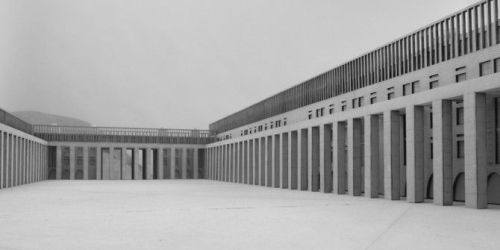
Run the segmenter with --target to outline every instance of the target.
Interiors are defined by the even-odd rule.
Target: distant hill
[[[19,111],[10,113],[25,121],[31,124],[55,125],[64,126],[90,126],[92,125],[88,122],[73,118],[57,115],[51,114],[35,111]]]

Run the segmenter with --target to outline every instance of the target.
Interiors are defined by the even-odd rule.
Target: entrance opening
[[[427,189],[426,198],[429,199],[433,199],[433,176],[432,173],[428,181],[427,185]]]
[[[456,178],[454,184],[454,189],[453,197],[454,201],[465,202],[465,178],[464,173],[460,173]]]
[[[488,183],[487,190],[488,190],[487,194],[488,202],[489,204],[493,204],[500,205],[500,175],[496,173],[494,173],[488,176]]]

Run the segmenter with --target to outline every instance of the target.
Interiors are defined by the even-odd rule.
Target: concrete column
[[[266,186],[268,187],[272,187],[273,185],[273,167],[274,163],[273,158],[273,150],[274,152],[273,143],[273,137],[271,136],[267,136],[266,143]]]
[[[244,183],[243,176],[243,158],[244,160],[243,151],[243,142],[238,142],[238,164],[237,162],[238,168],[237,166],[238,172],[238,183]]]
[[[238,166],[237,162],[238,158],[237,159],[238,153],[237,148],[238,142],[236,142],[232,144],[232,168],[231,166],[232,172],[231,176],[233,184],[238,182],[237,179]]]
[[[332,126],[329,124],[320,126],[319,135],[320,142],[319,143],[319,151],[320,153],[319,158],[320,162],[319,169],[321,178],[320,185],[320,192],[328,193],[332,192],[332,150],[331,152],[332,146]]]
[[[310,181],[309,180],[309,160],[309,156],[308,141],[310,136],[308,132],[309,132],[309,129],[302,129],[300,133],[300,148],[301,146],[300,155],[300,185],[301,189],[299,190],[308,190]]]
[[[0,130],[0,188],[1,190],[4,186],[4,158],[5,160],[4,151],[4,146],[5,148],[4,141],[4,132]]]
[[[332,128],[333,126],[333,139],[334,143],[333,152],[333,189],[336,194],[345,194],[346,190],[346,155],[346,149],[345,151],[346,143],[346,126],[345,122],[334,122]]]
[[[320,156],[321,152],[320,147],[320,127],[310,127],[308,130],[309,134],[308,143],[308,190],[315,192],[319,191],[321,183],[320,177],[321,179],[320,172]]]
[[[260,142],[258,138],[254,139],[254,185],[259,185],[260,181],[260,157],[259,159],[260,153],[260,149],[259,144]]]
[[[205,177],[209,180],[211,180],[213,179],[212,174],[213,161],[212,152],[213,152],[212,148],[207,148],[207,164],[207,177]]]
[[[290,134],[290,138],[289,153],[290,170],[289,181],[290,185],[289,185],[291,190],[295,190],[298,189],[298,160],[299,156],[298,151],[298,132],[296,131],[292,131],[288,134]]]
[[[83,149],[83,178],[84,180],[88,180],[89,166],[89,160],[88,162],[89,154],[89,148],[86,146],[84,146]]]
[[[154,172],[153,165],[153,149],[151,148],[147,148],[146,151],[146,158],[147,156],[146,162],[147,166],[146,167],[146,179],[150,180],[153,179],[153,170]],[[183,178],[186,178],[185,171],[185,166],[183,163]],[[183,152],[183,157],[185,157],[184,153],[186,152]]]
[[[248,164],[249,168],[248,170],[249,182],[247,182],[251,185],[255,184],[254,183],[254,155],[253,157],[254,152],[253,139],[250,139],[248,142]]]
[[[266,164],[267,160],[266,155],[266,137],[261,137],[260,140],[260,151],[259,155],[260,163],[260,175],[261,179],[260,180],[260,184],[261,186],[265,186],[266,184]]]
[[[283,133],[281,137],[281,145],[279,154],[281,157],[280,167],[281,171],[281,188],[285,189],[289,188],[289,134],[291,133]]]
[[[229,145],[228,143],[228,151],[229,155],[228,160],[229,158],[228,171],[228,180],[229,182],[233,182],[234,166],[235,168],[234,161],[234,143],[230,143]]]
[[[348,162],[347,166],[348,184],[348,191],[349,195],[356,196],[361,196],[361,173],[362,157],[361,153],[362,147],[362,123],[361,119],[352,119],[352,118],[348,120],[347,133],[347,138]]]
[[[227,150],[227,145],[222,145],[221,148],[221,162],[220,175],[220,179],[221,181],[225,181],[226,176],[225,171],[227,163],[226,156],[227,158],[227,153],[226,148]]]
[[[12,135],[10,134],[8,134],[7,145],[7,154],[6,179],[7,177],[6,182],[7,187],[11,187],[12,185],[11,173],[12,171]]]
[[[365,196],[371,198],[378,198],[379,194],[378,189],[379,191],[379,149],[378,149],[380,141],[379,136],[379,119],[378,115],[368,115],[364,117],[364,130],[365,142],[364,140],[365,148],[365,163],[364,161],[365,179]]]
[[[433,196],[434,204],[443,206],[448,205],[452,205],[453,201],[453,153],[452,108],[452,102],[448,100],[440,100],[432,102],[433,138]]]
[[[384,114],[384,194],[386,199],[395,200],[400,200],[400,119],[398,111],[385,111]]]
[[[60,146],[56,146],[56,179],[58,180],[62,179],[62,147]],[[32,153],[31,142],[29,148],[30,154],[30,158],[32,158],[33,157]],[[31,177],[32,168],[31,160],[30,162],[30,166],[29,167],[30,171],[30,175]],[[31,182],[31,178],[30,179],[30,184]]]
[[[236,183],[240,183],[240,171],[241,173],[240,166],[241,153],[240,150],[240,142],[236,142],[234,145],[235,158],[234,161],[234,182]]]
[[[175,179],[175,148],[170,148],[170,179]],[[215,175],[215,170],[214,172],[214,177]]]
[[[133,162],[132,171],[134,171],[134,178],[135,180],[139,180],[142,179],[142,171],[140,171],[139,163],[140,164],[141,164],[139,160],[139,154],[140,150],[137,148],[133,148]]]
[[[182,150],[182,179],[187,179],[187,150],[188,149],[184,148]]]
[[[245,172],[244,174],[246,175],[245,180],[245,184],[250,184],[250,153],[249,155],[250,149],[250,145],[249,141],[245,141],[245,161]]]
[[[278,188],[280,187],[280,161],[281,157],[280,150],[281,147],[280,142],[280,135],[278,134],[279,135],[274,135],[273,146],[273,187]]]
[[[126,165],[127,165],[127,154],[126,156],[127,149],[123,147],[121,149],[121,159],[120,174],[119,179],[122,180],[129,180],[131,179],[131,175],[130,170]]]
[[[74,180],[75,178],[75,160],[76,162],[75,155],[75,147],[73,146],[68,147],[70,148],[70,180]],[[37,150],[38,152],[38,147]]]
[[[13,148],[13,153],[12,170],[11,174],[12,182],[12,186],[16,186],[17,184],[17,176],[18,158],[18,148],[17,150],[18,144],[18,137],[13,135],[13,144],[12,142]]]
[[[96,147],[96,179],[98,180],[102,180],[103,178],[101,173],[102,171],[102,147]]]
[[[198,175],[199,169],[199,164],[198,160],[199,156],[199,150],[198,148],[194,148],[193,165],[193,177],[194,179],[198,179],[199,177],[199,173]]]
[[[407,201],[413,203],[420,203],[424,201],[424,106],[412,106],[414,105],[406,107],[406,154],[407,162],[406,160],[407,188]]]
[[[17,185],[22,185],[22,178],[23,170],[22,172],[23,162],[23,153],[22,144],[24,139],[20,137],[18,137],[18,148],[17,146],[18,152],[18,161],[17,174],[16,179]],[[41,152],[40,155],[41,157]],[[40,163],[41,165],[41,160]]]
[[[464,120],[465,158],[465,202],[467,207],[479,209],[487,208],[488,204],[487,199],[487,183],[488,179],[487,172],[486,121],[486,94],[482,93],[471,93],[464,95]]]
[[[215,174],[215,180],[220,181],[221,181],[221,177],[220,172],[221,172],[220,170],[222,166],[222,160],[221,155],[222,157],[221,148],[223,146],[217,146],[216,149],[216,157]]]

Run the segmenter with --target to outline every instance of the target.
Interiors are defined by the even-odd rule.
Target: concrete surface
[[[434,206],[429,202],[422,204],[410,204],[404,201],[371,200],[361,197],[295,191],[199,180],[121,181],[76,181],[47,181],[0,191],[0,249],[498,249],[500,242],[500,206],[484,210],[467,209],[461,204],[450,207]]]

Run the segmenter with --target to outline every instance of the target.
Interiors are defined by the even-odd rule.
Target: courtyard
[[[496,249],[500,243],[500,207],[491,206],[485,210],[466,209],[461,203],[450,207],[435,206],[429,201],[422,204],[410,204],[404,201],[370,200],[363,197],[305,192],[201,180],[153,180],[149,181],[48,181],[7,189],[0,190],[0,249],[423,249]]]

